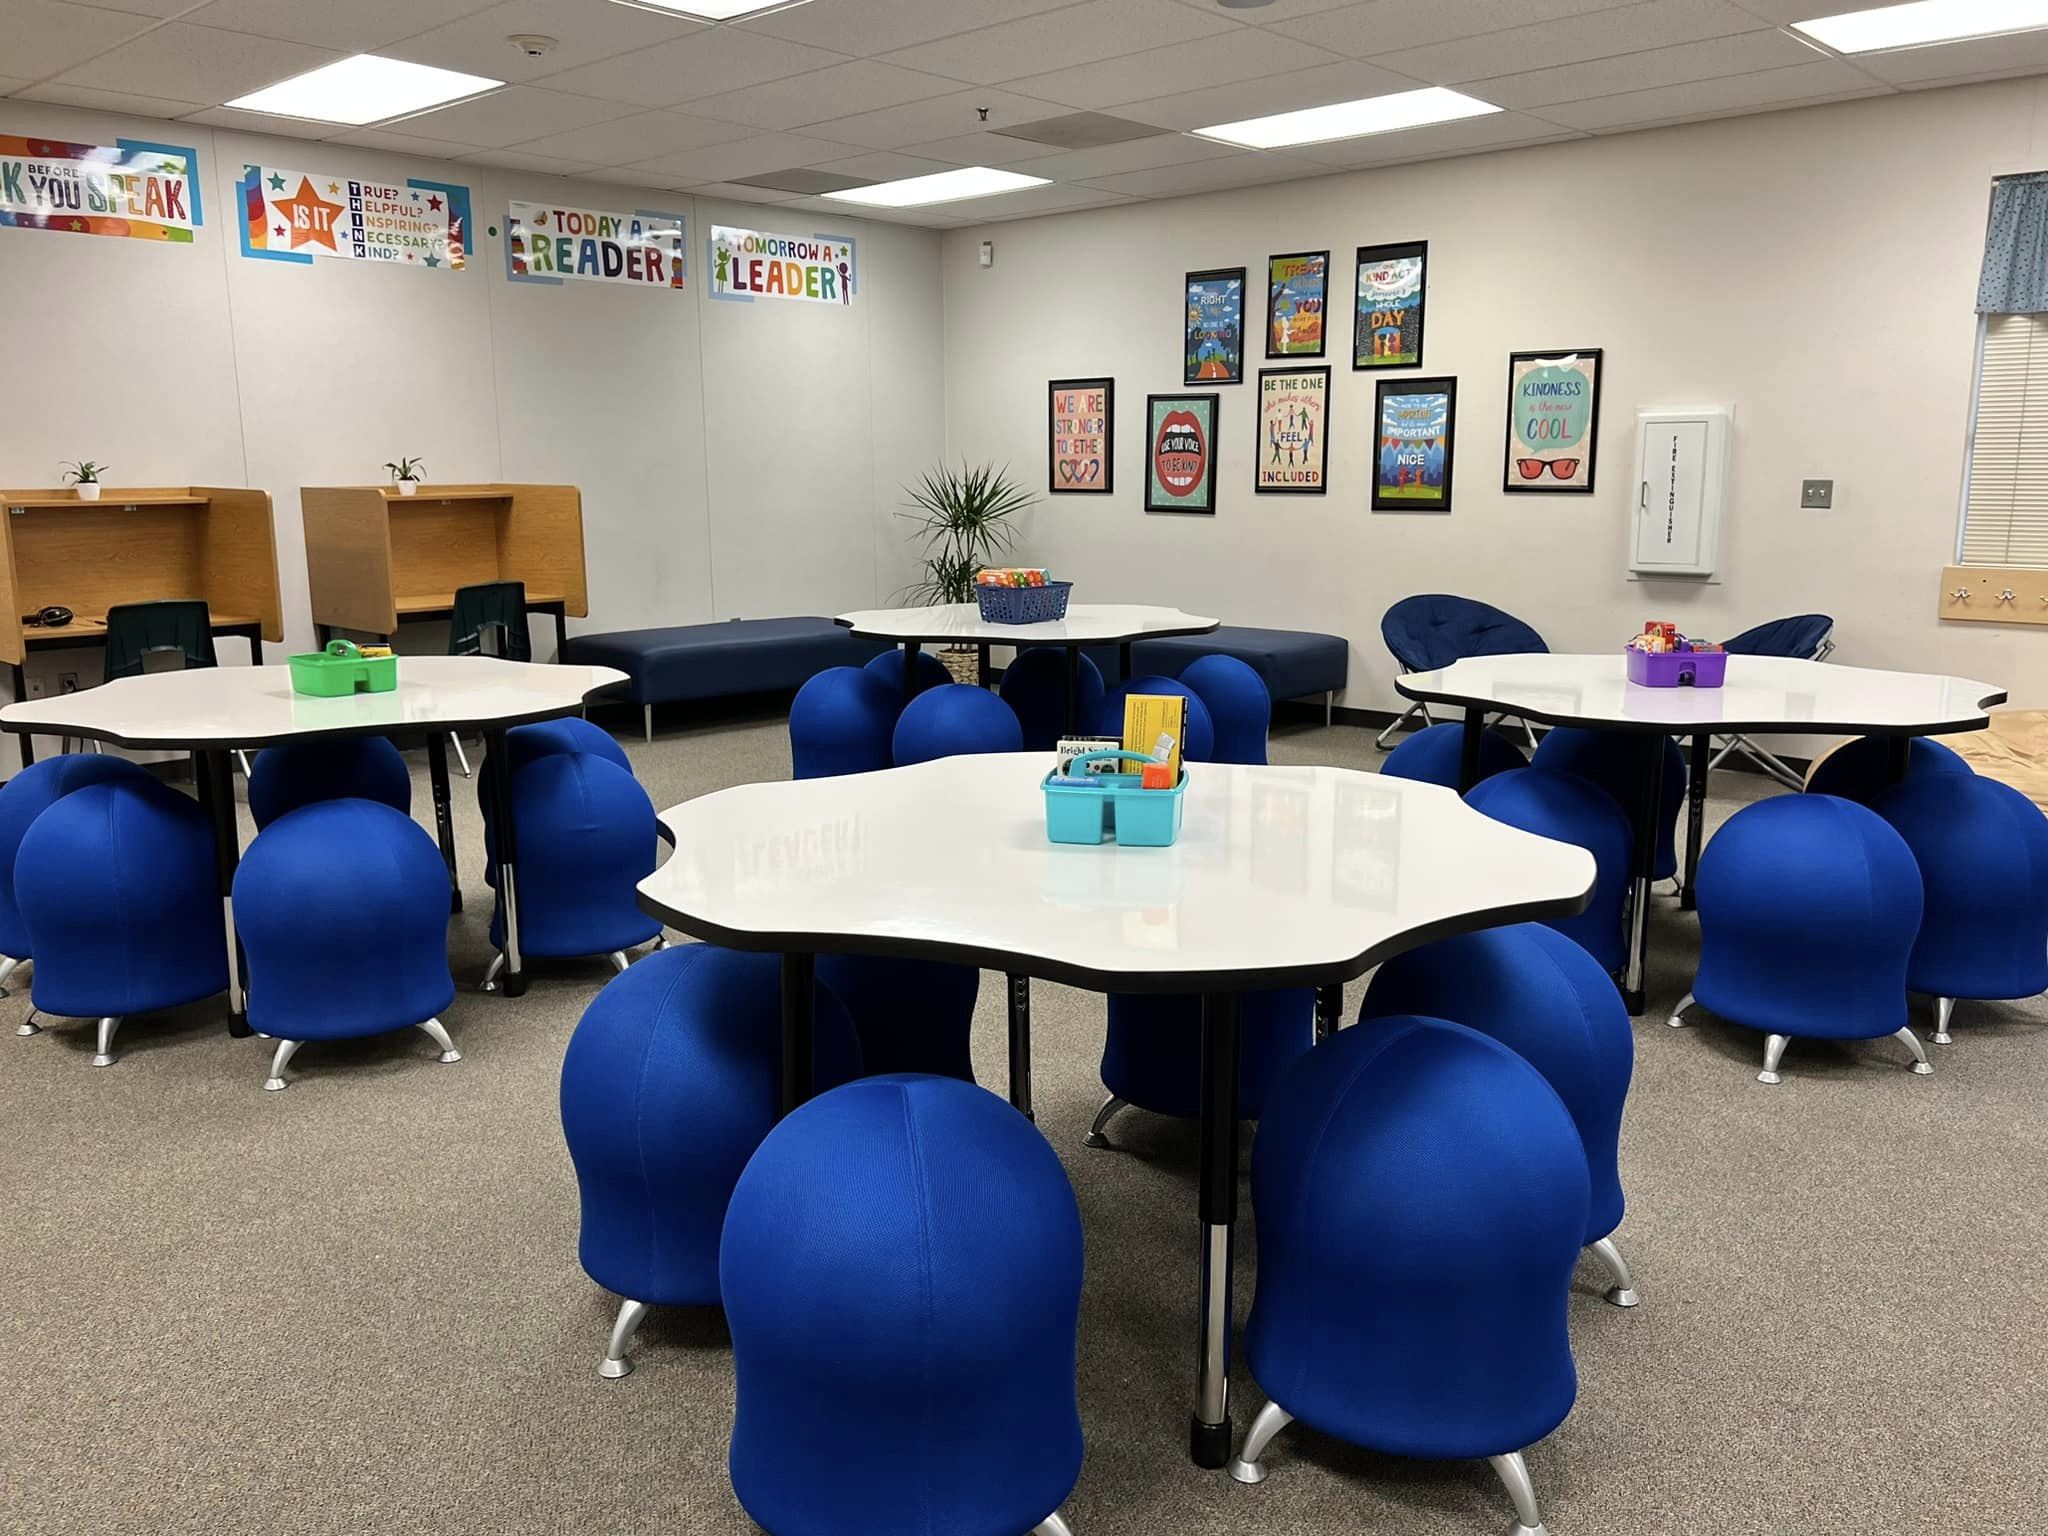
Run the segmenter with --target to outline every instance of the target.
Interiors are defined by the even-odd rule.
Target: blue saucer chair
[[[147,776],[135,781],[125,776],[74,790],[44,809],[21,839],[14,870],[15,899],[26,922],[34,964],[31,1015],[18,1032],[37,1033],[36,1014],[98,1019],[95,1067],[114,1064],[113,1039],[124,1017],[174,1008],[224,992],[229,982],[210,819],[194,800]]]
[[[1112,1118],[1127,1107],[1190,1120],[1200,1115],[1200,999],[1183,995],[1110,994],[1107,1001],[1107,1034],[1099,1073],[1109,1096],[1099,1109],[1085,1141],[1090,1148],[1110,1147],[1105,1131]],[[1314,1045],[1314,989],[1251,991],[1242,995],[1240,1049],[1239,1118],[1258,1121],[1273,1082]]]
[[[251,815],[259,831],[290,812],[318,802],[350,798],[377,802],[410,816],[413,780],[401,751],[385,737],[340,738],[267,747],[254,760],[248,778],[248,799]]]
[[[1215,739],[1209,761],[1264,766],[1268,761],[1268,743],[1273,701],[1259,672],[1235,657],[1214,653],[1197,659],[1182,670],[1178,680],[1201,700],[1212,724]]]
[[[1121,739],[1123,735],[1126,698],[1132,694],[1153,695],[1178,695],[1186,700],[1186,739],[1181,743],[1183,763],[1213,762],[1216,749],[1215,727],[1206,706],[1198,694],[1178,680],[1156,675],[1137,677],[1120,684],[1108,692],[1097,714],[1094,728],[1096,733]]]
[[[1921,871],[1923,917],[1907,964],[1906,987],[1936,999],[1935,1044],[1951,1044],[1950,1024],[1956,1000],[2030,999],[2048,989],[2048,819],[2028,796],[1999,781],[1977,775],[1936,772],[1911,778],[1879,794],[1871,809],[1904,839]]]
[[[1837,796],[1868,806],[1892,783],[1890,766],[1894,742],[1890,737],[1864,737],[1850,740],[1825,753],[1811,765],[1804,786],[1808,793]],[[1911,779],[1926,775],[1968,775],[1974,772],[1969,763],[1950,747],[1930,738],[1915,737],[1908,740],[1905,778]]]
[[[999,687],[1001,699],[1010,705],[1020,721],[1025,751],[1052,751],[1060,738],[1068,733],[1066,652],[1061,648],[1040,646],[1021,651],[1004,670]],[[1093,660],[1084,654],[1079,658],[1078,697],[1074,718],[1084,727],[1098,716],[1106,689],[1102,674]]]
[[[1530,761],[1533,768],[1575,774],[1602,787],[1612,796],[1632,828],[1636,825],[1652,750],[1660,752],[1663,761],[1657,817],[1657,847],[1653,875],[1656,880],[1677,876],[1677,826],[1687,793],[1687,766],[1683,752],[1671,738],[1652,734],[1559,727],[1548,730]]]
[[[892,766],[891,737],[902,700],[882,678],[868,669],[843,666],[821,670],[804,683],[791,703],[788,721],[794,777],[799,780],[881,770]]]
[[[1783,1053],[1792,1038],[1855,1040],[1895,1037],[1912,1052],[1914,1073],[1931,1073],[1925,1050],[1907,1022],[1908,966],[1923,912],[1921,872],[1906,841],[1874,812],[1845,798],[1807,794],[1776,797],[1748,805],[1729,818],[1703,852],[1696,881],[1701,940],[1697,977],[1667,1022],[1678,1028],[1695,1002],[1728,1021],[1767,1035],[1759,1082],[1778,1084]]]
[[[561,1124],[577,1177],[581,1203],[579,1258],[591,1280],[622,1298],[599,1375],[617,1379],[631,1372],[630,1345],[651,1306],[717,1306],[720,1233],[734,1184],[776,1119],[780,1096],[780,958],[688,943],[651,956],[610,981],[586,1009],[567,1046],[560,1081]],[[852,1026],[828,988],[817,986],[814,1007],[814,1085],[821,1091],[859,1077],[862,1062]],[[845,1320],[836,1297],[822,1297],[828,1314]]]
[[[1833,618],[1823,614],[1803,614],[1767,621],[1722,642],[1725,650],[1732,654],[1823,661],[1835,648],[1832,638]],[[1781,760],[1753,740],[1739,735],[1714,738],[1718,748],[1709,768],[1720,768],[1729,756],[1738,751],[1751,759],[1760,769],[1793,791],[1802,788],[1801,777]]]
[[[1380,767],[1381,774],[1435,784],[1456,790],[1459,786],[1463,730],[1462,722],[1448,722],[1431,725],[1407,737],[1389,754]],[[1492,776],[1528,766],[1528,758],[1507,738],[1489,729],[1481,733],[1478,777],[1482,782]]]
[[[434,838],[402,811],[366,799],[322,799],[276,818],[261,831],[240,861],[233,887],[234,916],[248,965],[247,1013],[252,1030],[278,1041],[265,1089],[286,1088],[285,1068],[304,1043],[419,1029],[436,1044],[443,1064],[462,1060],[438,1016],[452,1002],[455,991],[447,956],[448,890],[445,866]],[[258,758],[251,788],[263,775],[266,754]]]
[[[1076,1393],[1076,1338],[1083,1263],[1080,1215],[1059,1160],[1031,1123],[989,1092],[952,1080],[914,1076],[868,1078],[811,1100],[769,1132],[732,1190],[719,1261],[737,1394],[729,1463],[731,1486],[749,1516],[773,1536],[1021,1536],[1068,1536],[1058,1510],[1076,1483],[1084,1450]]]
[[[966,685],[948,683],[924,690],[905,706],[896,722],[892,742],[892,756],[897,767],[911,766],[950,756],[1015,752],[1023,750],[1022,728],[1014,711],[996,693]]]
[[[1444,668],[1461,659],[1482,656],[1548,652],[1542,637],[1530,625],[1482,601],[1446,594],[1423,594],[1402,599],[1388,609],[1381,620],[1382,638],[1403,674]],[[1417,701],[1380,732],[1375,745],[1386,751],[1389,740],[1407,720],[1419,714],[1425,725],[1432,721],[1426,704]]]
[[[1453,1020],[1507,1045],[1542,1074],[1570,1111],[1585,1152],[1590,1182],[1588,1223],[1583,1241],[1612,1277],[1605,1298],[1618,1307],[1634,1307],[1639,1299],[1626,1264],[1611,1236],[1622,1220],[1626,1204],[1618,1164],[1621,1124],[1634,1064],[1633,1032],[1627,1010],[1611,980],[1579,945],[1541,924],[1523,923],[1445,939],[1395,957],[1375,972],[1360,1009],[1360,1025],[1389,1016],[1421,1015]]]
[[[0,996],[6,996],[5,982],[32,959],[28,929],[15,897],[13,876],[20,843],[37,817],[63,796],[94,783],[153,781],[153,776],[139,764],[119,756],[90,753],[71,753],[43,759],[25,768],[0,785]],[[17,1032],[28,1036],[38,1032],[33,1023],[24,1023]]]
[[[1583,847],[1593,855],[1596,867],[1595,884],[1588,907],[1575,916],[1552,919],[1548,925],[1580,944],[1610,974],[1620,973],[1628,960],[1624,917],[1630,888],[1630,863],[1633,835],[1628,820],[1606,790],[1579,776],[1531,768],[1494,775],[1474,787],[1465,797],[1470,807],[1497,821],[1543,837]]]
[[[1540,1074],[1507,1046],[1456,1023],[1396,1016],[1331,1036],[1281,1079],[1252,1152],[1252,1199],[1257,1221],[1257,1288],[1245,1336],[1247,1364],[1268,1397],[1229,1470],[1240,1483],[1262,1481],[1266,1446],[1293,1420],[1349,1443],[1390,1455],[1447,1460],[1486,1458],[1508,1490],[1518,1517],[1509,1536],[1540,1536],[1543,1526],[1523,1451],[1561,1425],[1576,1399],[1576,1375],[1567,1332],[1568,1290],[1587,1224],[1589,1185],[1586,1155],[1567,1108]]]

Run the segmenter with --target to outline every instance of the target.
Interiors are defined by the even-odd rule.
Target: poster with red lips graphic
[[[1147,512],[1214,513],[1216,427],[1220,397],[1216,394],[1156,395],[1147,397]]]

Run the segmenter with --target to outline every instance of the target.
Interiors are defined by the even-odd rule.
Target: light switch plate
[[[1806,479],[1802,481],[1801,506],[1807,509],[1829,509],[1832,505],[1833,483],[1832,479]]]

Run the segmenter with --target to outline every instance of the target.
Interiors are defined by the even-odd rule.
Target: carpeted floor
[[[733,1394],[719,1318],[656,1312],[623,1382],[596,1376],[613,1304],[576,1266],[576,1189],[558,1128],[555,1085],[565,1040],[608,968],[545,966],[522,1001],[479,996],[487,914],[473,792],[456,783],[469,910],[450,930],[461,996],[445,1019],[467,1059],[441,1067],[420,1035],[306,1048],[289,1092],[264,1094],[265,1043],[227,1039],[217,1005],[125,1026],[116,1067],[92,1071],[87,1024],[0,1041],[0,1531],[45,1536],[370,1536],[747,1532],[723,1470]],[[1653,967],[1622,1157],[1631,1213],[1618,1234],[1644,1298],[1633,1313],[1604,1306],[1586,1267],[1571,1312],[1582,1389],[1574,1415],[1529,1458],[1554,1536],[1652,1536],[1656,1533],[1982,1533],[2038,1529],[2048,1502],[2047,1326],[2048,1049],[2042,1005],[1964,1005],[1932,1078],[1910,1076],[1898,1045],[1793,1046],[1781,1088],[1756,1084],[1760,1038],[1711,1021],[1673,1032],[1661,1020],[1690,977],[1695,924],[1666,897],[1653,915]],[[1034,991],[1038,1122],[1067,1163],[1089,1243],[1079,1383],[1088,1462],[1066,1511],[1077,1533],[1497,1533],[1510,1508],[1484,1465],[1396,1462],[1293,1429],[1277,1441],[1258,1489],[1193,1469],[1184,1455],[1194,1324],[1193,1126],[1126,1112],[1112,1153],[1080,1146],[1095,1104],[1103,1009],[1100,998],[1041,983]],[[760,717],[625,743],[657,804],[789,770],[782,721]],[[1275,761],[1376,765],[1366,731],[1300,728],[1275,737]],[[1003,1090],[1001,987],[985,979],[975,1045],[985,1083]],[[1766,791],[1759,779],[1721,775],[1713,818]],[[1239,1314],[1252,1297],[1254,1234],[1241,1223]],[[1241,1369],[1233,1388],[1240,1431],[1263,1398]]]

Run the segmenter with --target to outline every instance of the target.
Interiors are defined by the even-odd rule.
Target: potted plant
[[[415,495],[422,477],[423,461],[413,457],[402,457],[396,461],[388,461],[384,467],[391,473],[401,496]]]
[[[1016,536],[1012,516],[1034,504],[1037,497],[1009,479],[1006,468],[988,464],[970,467],[964,461],[957,471],[944,465],[925,473],[918,485],[905,487],[912,509],[900,514],[915,523],[911,538],[921,544],[921,577],[905,593],[915,603],[932,605],[974,602],[974,575],[1012,547]],[[939,657],[957,681],[978,682],[978,650],[964,645],[942,649]]]
[[[101,491],[100,476],[109,466],[88,460],[65,464],[64,480],[73,485],[80,500],[98,501]]]

